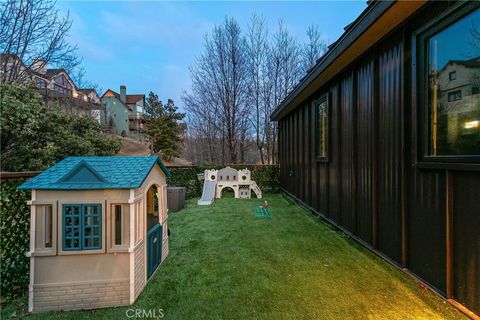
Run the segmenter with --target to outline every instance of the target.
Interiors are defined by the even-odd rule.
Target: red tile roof
[[[145,95],[141,94],[132,94],[128,95],[127,93],[126,98],[126,104],[134,104],[140,100],[144,99],[145,97]],[[109,91],[113,93],[116,98],[120,100],[120,94],[111,89],[108,89],[104,94]]]
[[[133,94],[129,95],[126,95],[126,103],[129,104],[134,104],[140,100],[143,100],[145,97],[145,95],[141,94]]]

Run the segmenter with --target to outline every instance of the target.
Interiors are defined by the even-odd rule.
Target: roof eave
[[[274,111],[270,117],[271,121],[278,121],[291,111],[300,103],[297,98],[301,94],[308,88],[314,90],[309,87],[316,78],[332,65],[332,63],[344,53],[370,28],[393,6],[400,2],[390,1],[375,1],[367,7],[340,38],[336,41],[332,47],[317,63],[298,84],[287,96],[284,100]],[[412,9],[417,9],[426,2],[424,1],[415,1],[416,5],[412,5]],[[366,52],[358,52],[355,58]],[[404,2],[405,5],[412,4],[412,2]],[[392,30],[384,30],[386,34]],[[342,70],[340,68],[336,74]],[[380,37],[377,41],[381,39]]]

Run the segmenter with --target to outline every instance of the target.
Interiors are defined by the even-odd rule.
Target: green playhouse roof
[[[76,190],[99,189],[132,189],[140,187],[155,164],[158,164],[164,173],[170,177],[170,173],[158,156],[95,156],[73,157],[66,158],[33,178],[30,179],[18,187],[18,189],[59,190]]]

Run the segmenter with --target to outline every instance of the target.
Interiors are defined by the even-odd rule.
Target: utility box
[[[180,210],[184,207],[185,199],[186,188],[184,187],[168,187],[167,190],[167,205],[170,212],[176,212]]]

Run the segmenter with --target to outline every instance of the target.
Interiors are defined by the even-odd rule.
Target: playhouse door
[[[155,224],[147,233],[147,278],[150,278],[153,273],[159,265],[161,260],[162,235],[162,228],[160,224]]]

